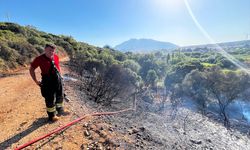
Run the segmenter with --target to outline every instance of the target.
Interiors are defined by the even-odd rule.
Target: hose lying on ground
[[[135,109],[130,108],[128,109],[124,109],[119,111],[109,112],[100,112],[89,114],[87,114],[67,124],[63,126],[58,128],[47,134],[37,138],[31,141],[20,146],[15,149],[16,150],[20,150],[24,148],[41,140],[45,138],[50,136],[51,135],[60,131],[70,126],[71,126],[76,123],[89,116],[95,116],[108,115],[112,115],[128,111],[133,110]]]

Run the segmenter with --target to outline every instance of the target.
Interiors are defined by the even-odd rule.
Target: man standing
[[[42,95],[45,99],[46,106],[47,108],[47,112],[49,120],[53,122],[58,120],[60,115],[65,115],[69,114],[69,111],[65,110],[63,107],[63,99],[64,97],[62,83],[62,78],[60,74],[60,71],[59,58],[55,53],[55,49],[56,49],[55,45],[51,44],[46,44],[44,54],[42,54],[34,59],[34,60],[31,64],[29,71],[32,78],[38,86],[40,86]],[[35,70],[39,66],[41,70],[42,82],[38,81],[36,77]]]

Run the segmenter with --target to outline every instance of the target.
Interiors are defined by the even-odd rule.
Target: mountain
[[[129,52],[127,51],[134,52],[150,52],[165,49],[173,49],[178,48],[178,46],[172,43],[168,42],[164,42],[158,41],[151,39],[131,39],[129,40],[124,42],[114,47],[116,48],[113,48],[123,52]]]

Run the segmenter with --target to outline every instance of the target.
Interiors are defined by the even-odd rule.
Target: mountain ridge
[[[213,44],[204,44],[192,45],[182,46],[179,48],[200,48],[205,47],[212,48],[217,47],[216,45],[223,47],[242,47],[246,45],[250,45],[250,40],[239,40],[235,41],[230,41],[220,42]]]
[[[114,49],[124,52],[150,52],[165,49],[174,49],[179,47],[178,45],[168,42],[164,42],[151,39],[144,39],[146,38],[138,39],[133,38],[115,46]]]

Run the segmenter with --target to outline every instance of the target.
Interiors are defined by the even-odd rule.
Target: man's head
[[[55,53],[56,46],[52,44],[46,44],[45,47],[45,55],[49,58],[53,59],[54,51]]]

